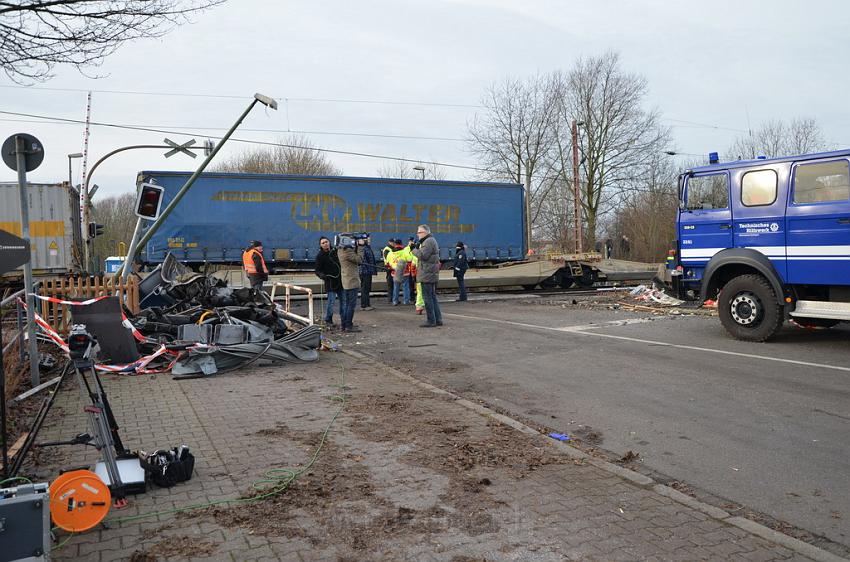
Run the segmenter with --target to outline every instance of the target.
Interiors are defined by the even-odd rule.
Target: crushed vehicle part
[[[273,363],[304,363],[318,360],[318,348],[321,342],[321,330],[316,326],[310,326],[277,340],[265,343],[255,342],[234,345],[201,347],[188,349],[175,363],[172,368],[172,374],[177,378],[209,375],[209,358],[215,361],[216,372],[223,372],[242,367],[261,359]]]

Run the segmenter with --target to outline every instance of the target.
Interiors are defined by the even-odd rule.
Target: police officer
[[[257,240],[253,240],[243,253],[242,257],[244,269],[250,281],[251,287],[257,291],[261,291],[263,287],[263,283],[268,279],[268,269],[264,260],[262,242]]]
[[[457,280],[459,295],[456,301],[467,301],[467,293],[464,278],[466,272],[469,268],[465,244],[461,241],[458,241],[455,248],[455,254],[453,270],[453,275]]]

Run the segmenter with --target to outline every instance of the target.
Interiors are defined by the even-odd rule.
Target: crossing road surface
[[[573,306],[574,296],[443,303],[445,327],[426,330],[417,327],[422,319],[406,307],[388,307],[380,300],[377,311],[358,312],[355,321],[364,329],[362,334],[344,336],[341,340],[442,387],[482,399],[520,416],[574,435],[598,440],[600,448],[621,455],[630,450],[640,454],[643,469],[692,485],[697,494],[723,506],[727,499],[850,547],[850,328],[844,327],[815,333],[788,326],[774,343],[760,344],[739,342],[726,337],[716,317],[659,316]]]

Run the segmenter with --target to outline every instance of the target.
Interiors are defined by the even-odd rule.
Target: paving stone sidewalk
[[[489,560],[807,560],[811,558],[663,494],[649,484],[628,480],[591,461],[564,453],[563,446],[544,436],[528,435],[450,395],[429,390],[370,360],[340,353],[323,353],[318,364],[255,367],[205,379],[174,381],[169,376],[103,377],[126,447],[149,450],[187,444],[197,456],[194,479],[169,489],[152,487],[144,494],[132,497],[130,507],[111,513],[109,526],[73,536],[53,555],[60,560],[341,560],[443,560],[455,562]],[[345,392],[346,404],[328,433],[314,465],[285,492],[266,500],[178,515],[166,514],[120,522],[114,520],[250,495],[252,482],[282,473],[268,471],[285,467],[304,467],[319,446],[326,426],[340,407],[339,392]],[[79,391],[72,383],[62,390],[39,439],[63,439],[86,430]],[[64,467],[94,463],[98,453],[89,447],[65,448],[39,453],[39,466],[27,465],[24,470],[50,480]]]

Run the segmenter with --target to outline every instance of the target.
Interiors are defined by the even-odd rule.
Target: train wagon
[[[344,232],[369,232],[376,254],[389,238],[407,239],[415,235],[417,224],[428,224],[441,246],[441,260],[451,259],[456,241],[462,241],[467,245],[468,255],[478,263],[500,263],[524,259],[526,252],[525,238],[524,191],[520,184],[481,182],[233,173],[203,173],[143,249],[143,260],[148,264],[160,264],[169,252],[182,262],[189,264],[239,264],[243,250],[251,240],[262,240],[266,259],[275,270],[312,267],[319,247],[319,237]],[[164,187],[163,209],[190,177],[190,172],[143,171],[139,173],[139,182],[151,183]]]

